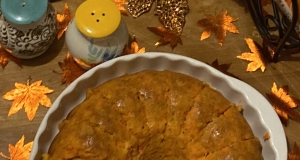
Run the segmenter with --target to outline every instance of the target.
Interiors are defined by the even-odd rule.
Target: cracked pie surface
[[[262,148],[260,142],[254,135],[248,123],[239,111],[237,106],[229,101],[219,92],[211,88],[208,84],[186,75],[169,71],[159,71],[146,70],[133,74],[127,74],[117,78],[108,81],[93,89],[89,89],[85,100],[71,111],[66,119],[59,126],[60,131],[57,135],[52,143],[50,148],[44,159],[50,160],[119,159],[142,159],[146,160],[159,159],[197,159],[202,160],[225,159],[257,159],[255,160],[263,159],[262,154]]]

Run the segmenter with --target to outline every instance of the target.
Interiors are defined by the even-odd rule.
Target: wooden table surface
[[[274,81],[280,86],[289,85],[289,93],[295,97],[300,98],[300,54],[287,55],[280,58],[278,63],[272,63],[268,65],[266,71],[246,72],[248,62],[235,58],[242,53],[250,51],[243,38],[251,38],[260,43],[261,39],[258,33],[249,13],[246,13],[244,9],[245,5],[243,0],[212,0],[208,1],[190,0],[189,3],[190,10],[187,16],[182,38],[183,45],[179,45],[172,50],[168,45],[166,46],[155,47],[154,45],[160,37],[150,32],[146,27],[155,27],[161,25],[153,13],[154,5],[152,11],[134,19],[129,16],[122,16],[127,24],[130,35],[135,35],[140,47],[146,47],[146,51],[155,51],[170,52],[191,57],[200,61],[210,63],[217,59],[221,63],[232,63],[229,71],[256,89],[264,95],[269,92]],[[59,95],[67,86],[61,83],[62,75],[52,71],[62,72],[57,62],[63,62],[68,50],[65,45],[64,38],[59,40],[54,41],[52,45],[46,53],[36,58],[22,61],[23,69],[11,61],[4,69],[0,68],[0,93],[1,97],[7,92],[14,89],[14,82],[25,83],[30,76],[32,78],[31,82],[42,80],[42,84],[54,90],[54,92],[48,95],[53,103]],[[8,144],[14,145],[20,139],[22,135],[25,135],[25,143],[32,141],[41,122],[48,109],[47,107],[40,106],[33,121],[28,121],[26,114],[23,109],[11,116],[7,116],[9,110],[13,102],[0,98],[0,151],[9,156],[8,148]],[[203,28],[196,26],[196,22],[204,17],[204,13],[219,14],[224,11],[228,11],[228,15],[239,19],[233,23],[239,31],[239,34],[234,34],[227,32],[223,46],[219,45],[214,35],[201,42],[199,38],[202,32]],[[284,129],[290,146],[296,142],[300,146],[300,123],[293,120],[289,120],[289,124]],[[61,0],[52,2],[58,13],[62,13],[64,4],[68,3],[71,13],[74,13],[79,4],[85,0]],[[300,112],[300,107],[295,111]]]

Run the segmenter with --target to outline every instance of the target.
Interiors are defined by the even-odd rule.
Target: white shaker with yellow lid
[[[110,0],[85,0],[77,9],[74,17],[69,24],[66,33],[66,44],[68,49],[70,53],[75,59],[83,68],[88,69],[92,66],[106,61],[116,57],[122,54],[124,47],[128,42],[129,36],[127,28],[125,22],[121,18],[121,14],[114,2]]]

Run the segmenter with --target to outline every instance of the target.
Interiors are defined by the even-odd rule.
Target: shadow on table
[[[299,61],[300,63],[300,48],[298,49],[299,48],[292,50],[290,50],[282,51],[279,56],[278,60],[279,62],[282,61]]]
[[[234,0],[232,1],[236,2],[239,6],[244,7],[246,8],[246,4],[244,0]]]

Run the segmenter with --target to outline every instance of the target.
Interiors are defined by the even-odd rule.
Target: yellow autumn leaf
[[[14,146],[10,144],[8,149],[10,154],[10,156],[7,156],[0,152],[0,156],[1,156],[6,159],[13,160],[28,160],[30,156],[30,152],[32,148],[33,144],[33,141],[28,143],[24,145],[24,138],[25,140],[24,134],[19,141]]]
[[[61,37],[67,29],[69,23],[73,17],[74,16],[71,16],[69,8],[67,3],[65,3],[64,8],[64,13],[62,14],[57,14],[57,20],[58,24],[57,31],[58,29],[57,35],[57,39],[60,39]]]
[[[250,47],[251,52],[247,52],[240,54],[242,55],[237,56],[237,58],[248,61],[250,61],[250,62],[247,67],[246,71],[253,72],[251,71],[255,71],[260,68],[262,72],[264,72],[266,68],[266,63],[263,56],[262,55],[261,51],[255,43],[251,38],[245,38],[246,44],[247,42],[249,49]]]
[[[220,45],[222,45],[226,36],[226,32],[228,31],[232,33],[239,33],[238,29],[231,23],[238,20],[238,18],[234,18],[230,16],[227,15],[227,11],[225,11],[220,14],[215,16],[211,14],[205,14],[205,17],[207,18],[202,19],[197,22],[197,26],[204,27],[204,29],[201,35],[200,39],[201,41],[208,38],[209,37],[214,33],[216,38],[218,41]]]
[[[0,47],[0,65],[2,66],[3,70],[8,63],[9,61],[9,59],[14,62],[21,67],[22,67],[21,62],[22,61],[18,58],[14,57],[11,53],[12,51],[9,50],[4,48],[1,44]]]
[[[269,94],[267,94],[268,99],[272,105],[274,109],[280,118],[283,124],[287,125],[287,121],[289,117],[290,117],[300,122],[300,114],[296,112],[296,111],[292,109],[295,108],[299,105],[300,105],[300,100],[289,95],[288,92],[288,87],[287,85],[283,86],[280,88],[279,89],[274,81],[272,88],[271,89],[271,93]]]
[[[137,42],[136,37],[133,37],[130,47],[130,48],[127,46],[124,48],[123,55],[131,54],[135,54],[144,53],[146,49],[145,47],[139,48],[139,46]]]
[[[8,100],[12,100],[14,101],[9,111],[8,116],[14,114],[24,107],[28,118],[31,122],[35,116],[37,110],[39,105],[40,104],[46,107],[50,107],[51,105],[51,100],[45,95],[54,91],[48,88],[49,87],[41,86],[42,81],[40,80],[35,82],[30,85],[28,79],[27,84],[18,83],[14,83],[16,88],[6,93],[3,97],[4,99]]]

